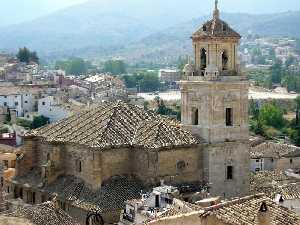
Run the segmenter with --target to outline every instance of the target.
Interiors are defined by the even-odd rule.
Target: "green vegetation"
[[[276,101],[268,102],[259,107],[258,104],[251,100],[250,105],[249,111],[250,115],[250,127],[251,131],[258,135],[261,135],[269,139],[286,136],[290,138],[293,143],[300,146],[300,123],[299,119],[300,109],[300,96],[295,101],[297,106],[296,107],[296,118],[291,121],[284,119],[284,109],[279,106]]]
[[[66,71],[66,74],[71,75],[83,75],[87,73],[88,69],[93,68],[90,63],[90,62],[84,60],[80,58],[74,58],[69,60],[63,61],[57,61],[55,67],[56,69],[60,69]]]
[[[21,126],[27,129],[36,129],[45,125],[49,123],[49,118],[42,116],[38,116],[34,117],[34,118],[32,122],[28,120],[17,118],[17,120],[16,122],[18,126]]]
[[[118,75],[125,74],[127,69],[127,65],[121,60],[108,60],[110,61],[106,61],[104,65],[104,72],[110,73],[114,75]]]
[[[16,123],[17,125],[23,127],[27,129],[31,129],[32,123],[31,121],[19,118],[17,118]]]
[[[31,52],[28,48],[24,47],[25,48],[20,48],[17,54],[18,55],[16,55],[20,62],[23,62],[28,64],[28,63],[32,62],[39,63],[39,57],[38,57],[36,52],[35,51]]]
[[[274,64],[272,65],[270,69],[263,69],[249,70],[248,72],[248,76],[250,80],[254,81],[256,86],[259,86],[271,89],[273,84],[275,83],[277,84],[281,84],[284,88],[285,86],[290,93],[292,91],[300,93],[300,73],[293,73],[289,72],[288,67],[290,65],[295,62],[294,61],[294,57],[289,57],[285,64],[283,64],[280,60],[276,60]]]
[[[267,88],[272,88],[271,73],[272,72],[268,69],[256,69],[254,70],[249,70],[248,72],[248,76],[250,80],[254,81],[256,86],[259,86]]]
[[[122,80],[123,79],[125,83],[127,88],[137,88],[140,90],[138,91],[147,92],[151,92],[160,90],[161,85],[159,79],[158,74],[157,72],[147,71],[140,71],[136,72],[132,75],[126,75],[122,76]]]
[[[7,133],[9,133],[9,129],[7,127],[3,126],[1,127],[0,128],[0,134]]]
[[[49,118],[42,116],[38,116],[34,117],[34,118],[32,122],[31,129],[35,129],[43,126],[47,124],[49,124],[50,120],[49,122]]]
[[[166,106],[163,100],[158,97],[156,97],[155,100],[157,105],[157,109],[156,111],[158,114],[167,116],[175,118],[180,121],[181,119],[181,117],[180,106],[175,105],[176,110],[174,110]]]

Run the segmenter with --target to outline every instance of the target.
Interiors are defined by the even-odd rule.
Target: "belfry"
[[[211,184],[211,190],[212,194],[225,195],[225,197],[238,196],[242,193],[246,193],[249,185],[249,167],[248,144],[249,135],[248,126],[248,80],[241,74],[238,56],[239,42],[242,37],[225,22],[220,19],[220,13],[218,7],[218,1],[216,0],[212,19],[205,23],[192,35],[192,39],[194,52],[194,64],[188,63],[184,69],[183,79],[180,83],[181,89],[182,124],[194,134],[205,140],[208,145],[203,150],[204,179]]]

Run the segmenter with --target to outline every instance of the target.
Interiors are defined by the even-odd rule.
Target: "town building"
[[[276,143],[271,141],[267,141],[254,146],[252,146],[250,150],[251,164],[251,171],[256,172],[264,170],[268,170],[270,171],[275,170],[279,170],[296,169],[300,168],[300,148],[292,145]]]
[[[240,36],[219,18],[219,11],[216,4],[213,19],[203,25],[193,36],[195,51],[195,65],[185,65],[185,78],[181,81],[182,103],[182,124],[174,120],[136,106],[120,101],[108,102],[55,123],[29,132],[24,137],[23,154],[17,159],[16,176],[12,181],[11,188],[15,198],[22,198],[26,203],[38,204],[48,199],[53,193],[57,193],[61,207],[80,222],[86,221],[87,212],[95,210],[101,213],[105,223],[117,223],[125,201],[139,198],[141,191],[151,187],[156,187],[162,179],[169,185],[177,187],[181,185],[203,187],[213,196],[220,196],[225,199],[247,195],[249,191],[249,165],[248,104],[248,82],[239,72],[237,52]],[[101,88],[96,80],[95,93],[99,93],[96,88]]]
[[[152,192],[148,194],[143,194],[140,199],[135,199],[127,201],[125,208],[121,214],[120,219],[119,225],[127,225],[142,224],[158,218],[164,218],[175,214],[193,212],[201,209],[201,207],[178,199],[180,193],[178,189],[174,187],[170,186],[166,186],[162,185],[162,186],[154,188]]]
[[[159,71],[159,75],[160,81],[168,84],[176,84],[177,81],[180,81],[181,77],[181,72],[179,70],[175,69],[160,69]]]
[[[38,114],[48,118],[51,123],[64,119],[72,115],[72,114],[71,110],[68,110],[65,103],[60,102],[60,99],[55,97],[56,96],[47,96],[47,97],[39,99],[38,102]]]
[[[220,19],[219,10],[216,3],[215,9],[213,15],[213,19],[202,25],[199,30],[192,35],[193,44],[195,53],[194,58],[195,65],[187,64],[184,69],[184,79],[180,82],[181,92],[181,120],[185,128],[189,130],[195,135],[201,137],[208,144],[203,150],[203,179],[212,186],[210,190],[212,195],[220,195],[226,197],[240,196],[248,192],[249,182],[249,140],[248,107],[248,94],[249,84],[247,78],[240,73],[240,69],[238,55],[239,43],[241,36],[236,32],[226,23]]]
[[[262,194],[258,194],[220,203],[210,207],[203,208],[202,210],[183,214],[177,214],[164,218],[154,220],[143,224],[156,225],[230,225],[239,225],[243,224],[252,225],[268,225],[272,224],[283,225],[293,225],[300,224],[300,217],[295,212],[288,210],[288,209],[277,204],[271,199]]]

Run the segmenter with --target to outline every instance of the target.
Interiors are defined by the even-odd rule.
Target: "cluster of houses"
[[[293,146],[249,137],[248,110],[248,95],[249,81],[240,73],[238,55],[240,35],[221,19],[217,0],[212,20],[202,25],[192,36],[195,53],[195,66],[189,62],[184,68],[184,76],[179,84],[181,88],[181,109],[182,123],[129,103],[122,99],[126,94],[123,83],[117,78],[104,75],[98,75],[78,79],[59,74],[52,79],[56,85],[19,84],[7,89],[0,94],[0,105],[3,113],[10,111],[14,118],[26,116],[33,111],[48,116],[53,123],[24,133],[22,147],[4,145],[0,146],[0,224],[57,225],[99,224],[138,225],[244,225],[300,225],[300,148]],[[95,102],[102,104],[91,106]]]

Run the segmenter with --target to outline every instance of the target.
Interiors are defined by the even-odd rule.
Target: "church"
[[[238,55],[239,43],[241,36],[220,18],[217,0],[212,19],[201,26],[192,36],[194,52],[194,63],[186,64],[180,85],[182,98],[181,102],[182,118],[181,123],[123,102],[106,103],[83,113],[29,132],[24,138],[23,154],[18,156],[16,168],[16,176],[13,180],[10,189],[14,198],[22,198],[26,203],[35,204],[47,201],[56,193],[62,209],[66,210],[69,214],[80,221],[84,221],[86,213],[94,209],[102,213],[105,221],[114,222],[119,217],[124,201],[140,197],[142,190],[158,185],[162,180],[167,184],[175,185],[190,184],[206,185],[211,195],[228,198],[248,195],[250,166],[249,160],[248,107],[248,80],[240,74]]]

